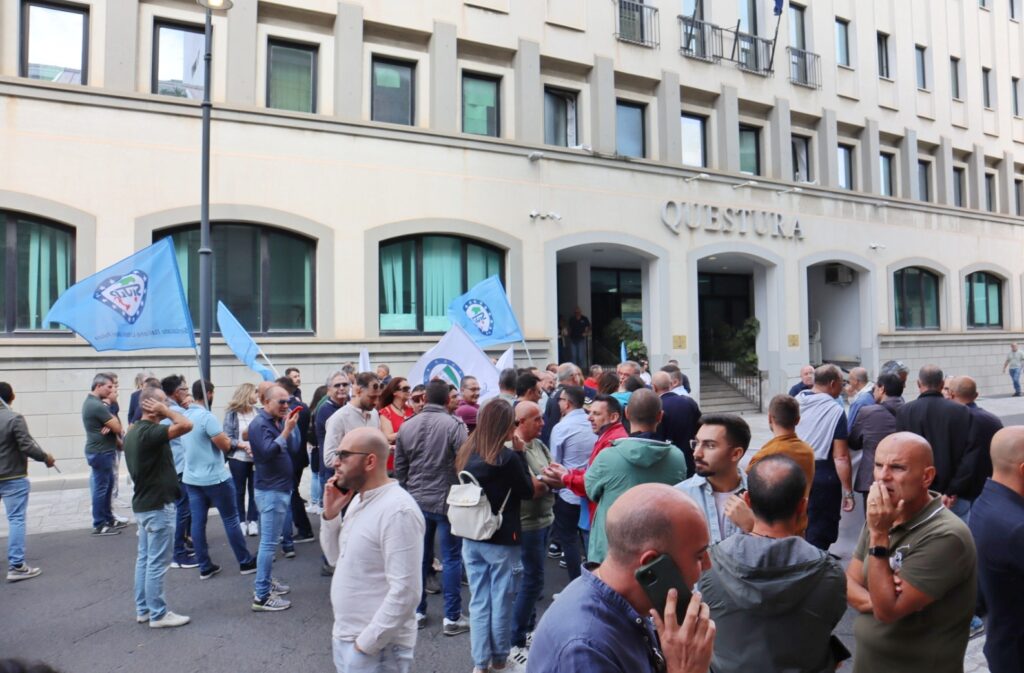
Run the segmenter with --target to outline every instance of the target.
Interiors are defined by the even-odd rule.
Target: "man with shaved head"
[[[981,493],[987,480],[992,474],[993,468],[989,451],[993,437],[1004,426],[999,417],[977,405],[978,392],[976,382],[970,376],[959,376],[953,378],[949,385],[953,401],[967,407],[971,420],[968,444],[978,449],[971,453],[973,460],[971,467],[971,480],[968,487],[962,492],[960,497],[973,502]]]
[[[921,436],[900,431],[881,440],[875,452],[874,482],[867,497],[866,522],[847,570],[847,603],[861,614],[856,618],[854,632],[857,644],[854,672],[919,673],[963,673],[963,660],[975,604],[977,567],[975,545],[967,526],[943,504],[939,494],[929,490],[936,475],[931,445]]]
[[[354,428],[346,433],[333,457],[334,475],[327,481],[320,535],[321,545],[328,562],[336,567],[331,584],[331,601],[334,613],[332,636],[334,662],[338,673],[361,671],[386,671],[390,673],[406,673],[411,667],[417,634],[415,612],[422,590],[421,564],[424,546],[425,520],[416,501],[395,480],[388,477],[386,465],[390,448],[386,437],[378,428]]]
[[[647,388],[634,391],[625,413],[631,424],[632,432],[628,438],[617,440],[599,454],[587,470],[584,480],[588,498],[597,504],[591,527],[588,560],[599,563],[604,560],[607,550],[606,517],[615,500],[633,486],[646,483],[677,484],[686,478],[686,465],[682,452],[670,443],[656,439],[656,429],[662,418],[662,404],[657,394]]]
[[[652,375],[652,388],[661,399],[663,410],[663,417],[656,431],[657,438],[671,443],[682,451],[686,460],[687,474],[694,474],[693,450],[690,445],[696,434],[701,412],[697,402],[690,397],[679,395],[673,391],[672,378],[668,372],[658,371]]]
[[[709,566],[707,528],[700,510],[689,497],[665,484],[644,484],[633,487],[621,495],[606,513],[607,557],[601,565],[587,563],[581,576],[568,585],[542,618],[535,633],[526,672],[531,673],[557,673],[574,671],[600,671],[604,673],[707,673],[715,639],[715,623],[710,619],[708,607],[695,592],[689,600],[683,625],[675,624],[675,591],[671,591],[667,606],[653,605],[636,579],[635,570],[665,554],[674,562],[687,588],[692,586]],[[655,620],[657,634],[647,618],[655,610],[669,618]]]
[[[789,389],[788,394],[794,397],[799,393],[812,387],[814,382],[814,378],[815,368],[810,365],[804,365],[800,371],[800,380]]]
[[[975,501],[971,511],[970,528],[977,546],[980,591],[988,610],[988,627],[984,650],[991,673],[1018,673],[1024,670],[1024,427],[1016,426],[999,430],[991,440],[992,477],[987,481],[981,494]]]
[[[849,401],[848,422],[851,429],[862,407],[875,404],[873,393],[874,385],[870,382],[867,370],[862,367],[855,367],[849,371],[847,390],[847,397]]]

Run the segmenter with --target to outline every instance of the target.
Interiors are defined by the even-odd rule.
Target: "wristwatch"
[[[868,554],[875,557],[882,558],[887,558],[891,555],[888,547],[884,546],[873,546],[868,548]]]
[[[847,492],[843,492],[843,499],[853,499],[854,497],[854,492],[852,491],[845,491]]]

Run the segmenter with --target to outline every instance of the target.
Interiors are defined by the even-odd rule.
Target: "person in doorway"
[[[581,368],[587,367],[587,338],[591,335],[592,326],[588,317],[583,314],[580,307],[576,306],[571,317],[569,318],[567,326],[571,361]]]
[[[1016,343],[1010,343],[1010,351],[1007,355],[1002,369],[1003,373],[1009,372],[1014,391],[1013,397],[1021,397],[1021,386],[1020,382],[1021,370],[1024,365],[1024,352],[1020,351]]]

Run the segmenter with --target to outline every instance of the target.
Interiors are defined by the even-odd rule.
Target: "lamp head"
[[[196,0],[197,4],[209,10],[216,11],[225,11],[231,9],[233,5],[233,0]]]

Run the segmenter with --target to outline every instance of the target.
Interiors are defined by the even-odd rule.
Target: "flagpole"
[[[273,372],[275,376],[275,378],[279,378],[279,374],[275,367],[269,359],[269,357],[257,346],[258,350],[260,355],[261,355]]]
[[[521,341],[528,357],[529,362],[531,367],[533,367],[534,363],[525,340],[525,338],[521,340]]]
[[[203,393],[204,405],[209,411],[210,404],[205,384],[206,378],[203,373],[203,364],[199,348],[197,347],[194,351],[196,355],[197,363],[199,367],[199,379]],[[208,350],[207,352],[207,358],[208,356]]]

